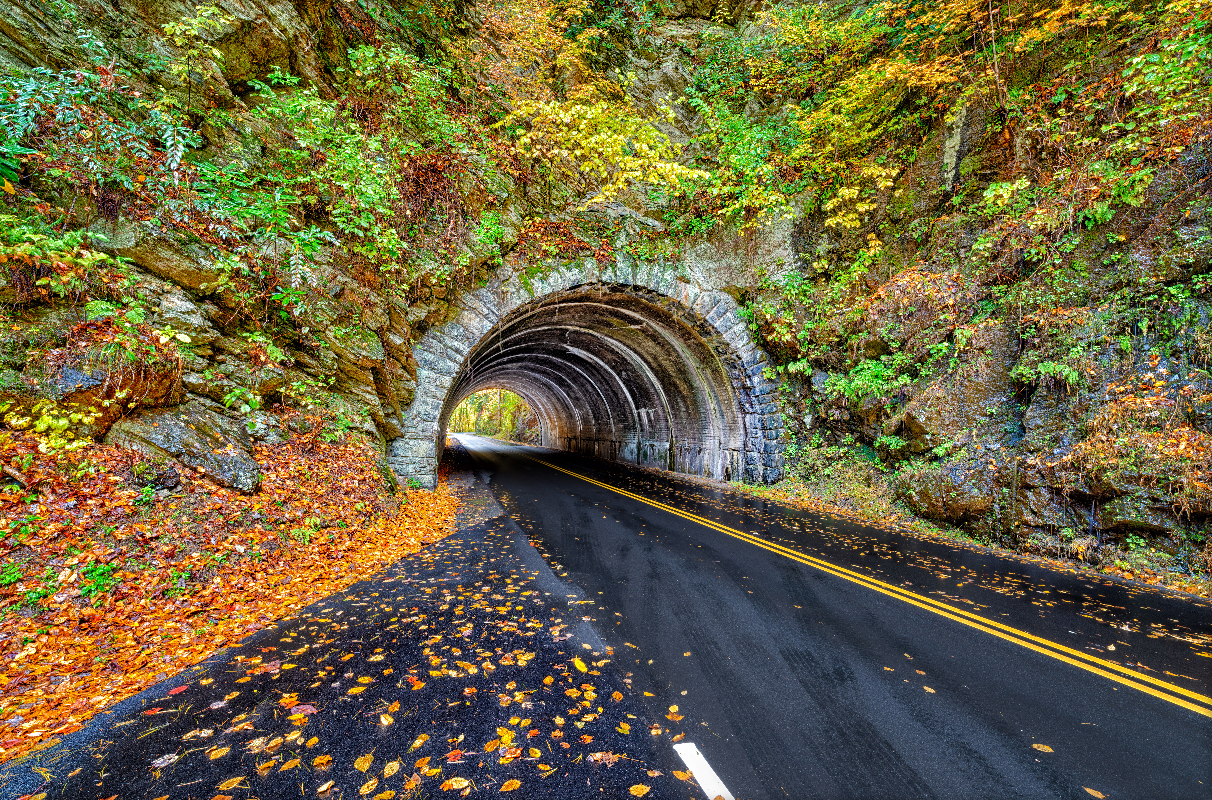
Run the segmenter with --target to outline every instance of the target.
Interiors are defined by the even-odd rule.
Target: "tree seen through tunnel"
[[[538,419],[525,401],[514,392],[498,388],[478,391],[464,399],[452,413],[448,433],[473,433],[477,435],[495,437],[525,443],[538,443],[540,436]]]

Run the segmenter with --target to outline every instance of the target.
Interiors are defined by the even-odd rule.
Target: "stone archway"
[[[591,260],[579,266],[564,267],[532,283],[516,276],[464,295],[455,319],[426,333],[414,350],[417,366],[417,392],[404,417],[404,435],[388,442],[387,463],[402,480],[415,479],[425,486],[433,486],[449,415],[461,400],[479,389],[498,387],[512,390],[527,400],[540,419],[544,445],[583,454],[727,480],[768,483],[782,477],[781,419],[773,402],[774,384],[762,375],[767,356],[753,344],[733,298],[655,265],[601,269]]]

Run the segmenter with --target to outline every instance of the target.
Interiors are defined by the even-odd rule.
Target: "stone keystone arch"
[[[580,264],[566,265],[533,282],[514,275],[463,295],[454,320],[428,331],[415,347],[417,393],[404,415],[404,434],[388,443],[387,462],[399,478],[433,488],[449,415],[462,399],[480,389],[501,387],[523,396],[539,418],[544,446],[726,480],[773,482],[782,476],[781,418],[774,403],[775,384],[762,376],[768,357],[753,343],[732,297],[658,265],[615,265],[605,269],[589,258]]]

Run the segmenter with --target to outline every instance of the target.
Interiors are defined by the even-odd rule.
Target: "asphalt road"
[[[738,800],[766,798],[1142,798],[1212,799],[1212,605],[1126,583],[1005,557],[983,550],[870,527],[752,499],[704,482],[460,434],[478,474],[563,580],[594,601],[579,607],[645,695],[649,717],[668,714],[671,704],[720,779]]]

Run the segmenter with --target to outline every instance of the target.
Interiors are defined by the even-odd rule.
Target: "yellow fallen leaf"
[[[368,684],[372,683],[374,679],[371,677],[359,677],[357,682],[364,684]]]
[[[388,726],[394,723],[394,718],[390,714],[382,713],[379,718],[381,725]]]
[[[378,778],[372,777],[359,788],[359,794],[363,795],[367,795],[374,791],[378,784]]]
[[[1053,752],[1053,748],[1044,744],[1036,743],[1032,745],[1032,748],[1042,752]]]
[[[373,754],[367,754],[358,758],[354,763],[356,769],[362,772],[366,772],[369,768],[373,760]]]
[[[218,790],[228,790],[236,788],[244,779],[244,775],[239,777],[231,778],[218,785]]]
[[[650,787],[643,784],[637,784],[631,786],[629,789],[630,794],[637,797],[642,797],[646,795],[650,792]]]
[[[346,693],[350,695],[355,695],[362,692],[367,688],[364,686],[358,686],[350,688]]]
[[[319,786],[317,790],[317,794],[323,794],[331,790],[335,783],[333,780],[329,780]]]
[[[550,686],[554,681],[554,679],[551,675],[544,677],[543,682],[546,685]]]
[[[429,738],[428,734],[420,734],[413,742],[408,751],[414,751],[422,746],[427,742]]]
[[[491,753],[497,750],[501,745],[500,738],[489,741],[484,748],[486,753]]]
[[[470,785],[470,781],[468,779],[460,777],[451,777],[441,784],[441,790],[446,791],[457,790],[466,788]]]
[[[7,179],[3,179],[3,192],[10,194],[15,194],[15,189],[11,183]]]
[[[502,784],[500,792],[514,791],[521,787],[521,781],[517,779],[511,779]]]
[[[402,762],[398,759],[386,763],[383,773],[384,777],[390,777],[398,772],[402,766]]]
[[[215,760],[227,754],[230,750],[230,748],[225,746],[213,749],[207,753],[209,760]]]
[[[583,661],[578,657],[573,658],[573,663],[577,670],[581,672],[587,672],[588,668],[584,661]]]
[[[618,702],[622,701],[623,697],[622,693],[616,691],[612,693],[611,698],[613,701]]]
[[[395,796],[396,792],[393,790],[386,790],[374,796],[373,800],[392,800]]]
[[[278,771],[280,772],[289,770],[299,766],[301,759],[295,758],[286,762],[280,767]]]
[[[533,747],[528,749],[528,754],[530,758],[536,758],[540,757],[542,753],[539,749]]]
[[[924,690],[928,693],[936,693],[936,691],[930,687],[926,686],[923,686]]]
[[[315,746],[319,741],[318,737],[313,736],[306,741],[305,745],[307,748],[311,748]]]
[[[318,769],[325,769],[332,763],[333,759],[331,755],[326,754],[316,757],[313,761],[313,766]]]
[[[415,763],[415,768],[418,770],[423,772],[426,771],[431,759],[430,755],[419,759]]]
[[[1107,797],[1099,791],[1083,786],[1082,788],[1089,794],[1094,797],[1102,799]]]
[[[672,713],[676,713],[679,711],[679,707],[676,705],[671,705],[668,710]]]
[[[388,713],[392,713],[392,714],[396,713],[399,709],[400,705],[399,701],[393,701],[388,708]]]
[[[411,684],[411,689],[415,691],[424,688],[426,682],[418,682]]]
[[[619,732],[625,734],[630,734],[630,727],[629,723],[625,722],[620,722],[616,729]]]
[[[680,780],[684,781],[688,781],[692,778],[692,773],[674,770],[672,774]]]

